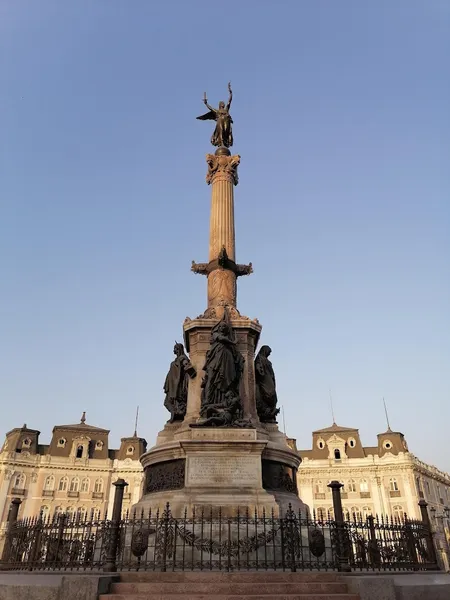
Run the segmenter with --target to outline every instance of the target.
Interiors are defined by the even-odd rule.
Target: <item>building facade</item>
[[[39,440],[40,432],[25,426],[9,431],[0,452],[0,528],[4,532],[12,498],[22,499],[18,518],[32,517],[41,514],[45,517],[51,517],[59,513],[99,518],[107,512],[111,514],[114,492],[113,482],[122,477],[130,485],[124,490],[124,512],[140,499],[143,479],[143,473],[139,458],[146,450],[146,440],[135,435],[122,438],[120,449],[110,449],[108,442],[109,430],[87,425],[84,412],[80,423],[72,425],[59,425],[54,427],[50,445],[40,445]]]
[[[331,490],[326,485],[332,480],[337,480],[344,484],[342,495],[345,516],[363,518],[369,514],[387,515],[394,518],[400,518],[405,513],[411,518],[420,518],[419,500],[426,499],[432,514],[444,515],[446,507],[450,506],[450,475],[421,461],[409,451],[407,443],[403,434],[389,430],[377,435],[377,445],[368,447],[362,445],[358,429],[338,426],[334,422],[331,427],[314,431],[312,435],[312,449],[298,451],[303,461],[298,471],[298,482],[301,498],[319,516],[324,517],[328,514],[333,515]]]

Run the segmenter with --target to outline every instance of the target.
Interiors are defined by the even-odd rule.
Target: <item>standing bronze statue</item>
[[[257,412],[259,418],[262,423],[276,423],[276,417],[280,411],[277,407],[277,398],[275,376],[271,361],[268,358],[271,353],[271,348],[265,344],[261,348],[255,360],[256,403]]]
[[[211,143],[213,146],[230,148],[233,144],[233,140],[232,127],[233,121],[229,112],[232,100],[232,95],[231,82],[228,83],[229,96],[228,103],[225,105],[224,101],[219,102],[219,107],[216,109],[209,105],[207,99],[205,91],[203,101],[209,110],[209,112],[198,117],[199,120],[216,120],[216,126],[213,134],[211,138]]]
[[[179,343],[175,343],[174,349],[175,359],[171,364],[163,388],[166,395],[164,405],[171,414],[169,422],[179,421],[184,419],[186,412],[187,403],[188,385],[189,378],[194,378],[196,375],[196,370],[190,362],[185,353],[183,344]]]
[[[244,368],[244,359],[237,348],[233,330],[228,318],[228,314],[226,312],[224,318],[215,325],[211,332],[211,344],[206,356],[205,364],[203,368],[205,375],[202,382],[201,409],[200,413],[202,417],[207,417],[208,422],[203,425],[221,426],[232,426],[236,420],[242,419],[242,406],[239,394],[239,386]]]

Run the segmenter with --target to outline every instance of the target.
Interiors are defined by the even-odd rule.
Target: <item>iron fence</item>
[[[435,559],[430,546],[431,532],[426,522],[407,519],[392,519],[371,517],[338,521],[289,510],[282,516],[239,509],[232,517],[218,507],[185,513],[180,517],[174,517],[168,504],[163,511],[135,514],[112,519],[76,518],[60,515],[50,519],[38,518],[12,522],[8,528],[2,560],[2,568],[16,570],[63,570],[96,571],[100,570],[187,571],[201,570],[238,571],[279,570],[284,571],[321,570],[413,570],[435,568]]]

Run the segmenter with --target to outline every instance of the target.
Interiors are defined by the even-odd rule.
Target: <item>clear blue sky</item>
[[[196,317],[206,307],[206,281],[190,272],[191,260],[207,260],[210,190],[204,181],[212,124],[197,121],[205,89],[212,104],[226,97],[226,83],[232,80],[235,151],[241,155],[240,182],[236,190],[237,246],[239,262],[253,261],[255,274],[239,281],[239,308],[263,324],[262,342],[270,345],[288,432],[303,449],[311,446],[311,430],[330,425],[329,391],[331,387],[338,423],[359,428],[365,445],[374,445],[377,433],[386,429],[382,398],[387,400],[392,428],[405,432],[411,450],[423,459],[450,471],[448,440],[450,417],[450,175],[450,77],[450,3],[446,0],[236,1],[222,2],[126,0],[3,0],[0,5],[0,204],[0,390],[1,396],[0,435],[23,422],[42,431],[41,442],[49,442],[52,425],[77,421],[84,409],[91,424],[110,428],[112,445],[133,432],[135,407],[141,405],[140,433],[152,444],[168,416],[163,406],[162,385],[186,316]]]

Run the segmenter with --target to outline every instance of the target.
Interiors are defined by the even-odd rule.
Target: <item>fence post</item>
[[[112,484],[116,487],[115,491],[113,508],[111,521],[110,538],[107,550],[106,562],[103,569],[106,572],[113,572],[117,571],[116,561],[119,539],[120,527],[124,490],[128,483],[123,479],[119,479]]]
[[[336,548],[335,548],[338,559],[338,570],[344,572],[351,572],[351,567],[349,563],[348,540],[343,514],[341,492],[343,484],[335,480],[329,483],[328,486],[332,491],[333,506],[336,532]]]
[[[13,530],[17,522],[19,509],[22,502],[21,498],[13,498],[11,502],[7,523],[7,528],[5,538],[5,545],[2,553],[1,562],[6,564],[10,558],[10,552],[13,533]]]
[[[421,499],[418,504],[420,508],[421,514],[421,518],[426,530],[426,539],[427,553],[429,558],[429,562],[437,566],[437,557],[433,539],[433,535],[432,530],[431,523],[427,508],[428,506],[427,502],[423,499]]]
[[[379,568],[381,564],[381,555],[376,536],[375,524],[373,515],[367,515],[367,521],[369,529],[368,553],[369,557],[370,565]]]

